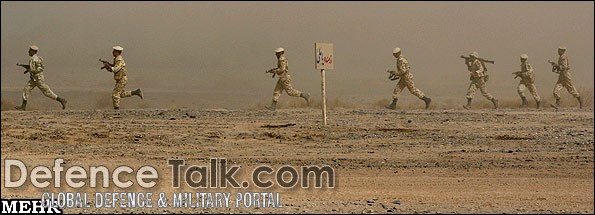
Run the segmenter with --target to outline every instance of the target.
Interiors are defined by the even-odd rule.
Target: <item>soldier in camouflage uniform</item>
[[[486,82],[487,80],[487,76],[485,72],[484,66],[480,60],[479,61],[479,56],[477,52],[472,52],[469,56],[469,60],[466,60],[465,64],[467,65],[468,70],[470,73],[470,78],[471,82],[469,86],[468,91],[466,95],[467,100],[467,104],[462,106],[466,109],[471,109],[471,104],[472,98],[477,89],[481,89],[480,90],[485,98],[491,101],[496,109],[498,108],[498,100],[491,95],[491,94],[487,92]]]
[[[309,106],[310,99],[310,95],[307,93],[303,93],[298,90],[292,88],[290,75],[288,73],[288,61],[284,54],[284,48],[277,48],[275,51],[278,62],[277,63],[277,67],[267,70],[266,73],[273,73],[273,78],[275,75],[280,76],[278,80],[273,93],[272,103],[270,106],[266,106],[267,109],[272,110],[276,110],[276,106],[279,98],[284,89],[289,96],[297,97],[301,97],[305,99]]]
[[[522,100],[521,107],[527,107],[528,103],[524,93],[524,89],[527,88],[532,95],[536,103],[536,108],[540,108],[541,100],[540,96],[538,94],[535,84],[535,75],[532,67],[528,61],[528,56],[527,54],[520,55],[521,67],[521,71],[515,72],[516,77],[520,77],[521,79],[517,87],[517,91]]]
[[[31,90],[37,87],[40,89],[45,96],[57,101],[61,103],[63,109],[65,109],[67,101],[63,98],[57,96],[50,88],[46,83],[45,85],[45,79],[43,74],[44,66],[43,58],[37,55],[38,47],[34,45],[31,45],[28,52],[30,59],[28,65],[16,64],[24,67],[27,69],[25,72],[30,74],[30,79],[25,87],[24,87],[22,95],[22,102],[21,106],[14,107],[19,110],[25,110],[26,108],[28,98],[31,94]]]
[[[555,108],[560,108],[560,91],[563,87],[566,88],[569,93],[577,99],[579,103],[579,107],[582,108],[583,102],[578,92],[572,83],[568,58],[565,54],[566,50],[566,47],[559,47],[558,50],[559,57],[558,61],[557,66],[555,66],[553,71],[559,74],[558,80],[554,87],[553,94],[556,100],[556,103],[551,105]]]
[[[425,102],[425,108],[428,109],[431,103],[431,99],[425,96],[423,92],[414,86],[413,75],[409,72],[410,67],[408,62],[401,53],[400,47],[393,50],[393,55],[396,59],[396,65],[397,69],[396,71],[390,70],[388,71],[391,75],[388,77],[392,80],[400,79],[395,88],[393,92],[393,101],[386,108],[394,110],[396,106],[399,96],[406,86],[409,92]]]
[[[104,62],[104,68],[109,72],[114,73],[114,79],[116,82],[112,95],[113,104],[113,108],[117,110],[119,109],[119,105],[121,98],[131,97],[132,95],[136,95],[143,99],[143,95],[141,89],[137,89],[133,91],[126,91],[125,87],[127,83],[126,69],[126,65],[124,59],[122,55],[123,48],[119,46],[115,46],[113,49],[112,54],[114,58],[112,64],[108,63],[109,62]]]

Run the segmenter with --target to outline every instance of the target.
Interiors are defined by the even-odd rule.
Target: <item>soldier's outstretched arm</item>
[[[287,63],[283,62],[280,67],[272,69],[271,72],[277,74],[281,74],[287,71],[288,70],[287,67]]]
[[[22,64],[18,63],[15,65],[23,67],[24,69],[25,67],[25,71],[23,73],[25,74],[29,72],[30,68],[30,66],[26,64]]]

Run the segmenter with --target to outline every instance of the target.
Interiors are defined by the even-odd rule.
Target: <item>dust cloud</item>
[[[517,102],[516,86],[518,82],[511,73],[520,69],[519,54],[527,53],[537,75],[537,88],[543,99],[550,100],[556,77],[546,60],[557,60],[557,46],[567,46],[575,86],[588,95],[592,105],[594,78],[594,2],[589,2],[97,2],[1,2],[1,78],[3,103],[20,104],[20,91],[29,78],[14,63],[28,61],[27,48],[33,44],[38,45],[46,64],[46,81],[57,94],[69,99],[70,109],[109,109],[111,90],[114,84],[111,74],[99,69],[98,58],[111,59],[111,46],[122,45],[128,69],[128,90],[142,88],[146,99],[130,98],[122,100],[122,108],[258,108],[270,101],[276,80],[263,72],[277,65],[273,50],[278,47],[285,47],[294,88],[311,93],[315,99],[320,99],[320,73],[314,69],[314,42],[334,43],[335,69],[327,72],[327,98],[349,107],[371,106],[376,107],[388,102],[396,83],[388,80],[386,70],[395,68],[392,49],[399,46],[410,63],[416,86],[433,99],[433,106],[446,108],[464,103],[464,96],[469,83],[467,70],[459,56],[476,50],[481,57],[496,61],[495,65],[488,65],[490,76],[487,89],[498,98]],[[59,104],[46,98],[35,88],[30,104],[34,108],[58,109]],[[405,90],[402,107],[422,108],[424,104]],[[300,106],[302,101],[283,93],[280,107]],[[484,100],[479,93],[475,100]]]

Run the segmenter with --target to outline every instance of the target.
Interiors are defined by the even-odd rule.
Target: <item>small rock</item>
[[[389,209],[387,206],[382,203],[380,203],[380,206],[384,209]]]
[[[391,203],[399,205],[401,204],[400,200],[395,200]]]

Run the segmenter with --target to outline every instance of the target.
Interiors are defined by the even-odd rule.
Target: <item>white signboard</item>
[[[333,46],[333,44],[329,43],[315,43],[315,65],[316,69],[322,70],[325,69],[333,69],[334,65]]]

